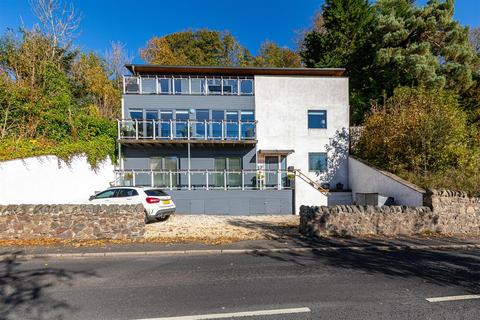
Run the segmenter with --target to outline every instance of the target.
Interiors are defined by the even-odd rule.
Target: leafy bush
[[[374,106],[372,114],[366,120],[364,130],[354,150],[356,154],[374,165],[395,173],[424,187],[439,187],[464,189],[476,194],[480,193],[480,186],[473,181],[478,181],[479,158],[480,154],[478,137],[474,129],[468,126],[466,114],[459,108],[457,96],[448,91],[405,88],[397,88],[392,97],[386,100],[383,106]],[[457,177],[453,183],[450,178]]]

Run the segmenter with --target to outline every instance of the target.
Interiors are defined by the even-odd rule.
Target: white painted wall
[[[308,171],[308,152],[325,152],[335,136],[339,133],[348,134],[349,116],[348,78],[342,77],[305,77],[273,76],[255,76],[255,116],[258,121],[257,128],[257,150],[268,149],[291,149],[295,151],[287,157],[287,165],[295,167],[316,181],[327,182],[333,187],[339,182],[343,183],[344,188],[348,188],[348,139],[343,141],[344,147],[335,149],[342,150],[342,154],[328,153],[329,172],[321,176]],[[302,180],[296,179],[295,201],[297,214],[301,205],[328,205],[327,197],[326,197]],[[308,110],[327,110],[327,129],[308,129]]]
[[[349,184],[352,191],[352,195],[355,200],[355,193],[378,193],[382,195],[394,197],[395,204],[410,206],[423,206],[423,196],[425,190],[388,172],[376,169],[352,157],[349,157]]]
[[[109,159],[99,166],[96,172],[91,169],[89,164],[84,156],[74,158],[71,163],[67,164],[61,160],[54,156],[43,156],[23,159],[0,162],[0,204],[61,204],[87,201],[90,195],[97,191],[102,190],[109,187],[109,182],[114,181],[114,167]]]

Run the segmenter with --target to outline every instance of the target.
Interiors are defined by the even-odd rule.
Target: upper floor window
[[[322,129],[327,128],[327,112],[324,110],[309,110],[308,113],[308,128],[311,129]]]
[[[208,95],[254,95],[254,81],[253,77],[227,76],[215,76],[211,77],[198,75],[199,76],[177,75],[173,76],[169,75],[149,76],[124,76],[124,93],[131,94],[179,94]]]
[[[251,79],[240,79],[240,90],[241,94],[249,95],[253,94],[253,80]]]
[[[309,171],[316,172],[323,172],[327,171],[327,154],[325,153],[310,153],[308,154],[309,160]]]

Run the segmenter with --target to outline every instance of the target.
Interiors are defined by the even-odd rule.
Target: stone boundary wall
[[[142,205],[8,205],[0,207],[0,239],[5,240],[21,239],[25,240],[50,238],[66,240],[70,239],[79,240],[120,239],[138,239],[143,238],[145,230],[144,215],[144,209]]]
[[[300,212],[300,233],[307,236],[319,237],[332,235],[339,236],[373,236],[378,235],[387,236],[433,234],[439,234],[449,236],[480,236],[480,198],[467,197],[466,193],[447,190],[427,190],[424,201],[425,206],[419,207],[395,206],[353,206],[349,205],[316,207],[302,206]]]

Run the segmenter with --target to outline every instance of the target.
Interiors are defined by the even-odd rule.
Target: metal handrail
[[[210,120],[199,121],[195,120],[166,120],[144,119],[123,119],[117,121],[117,133],[119,139],[143,139],[194,140],[235,140],[239,141],[256,140],[256,127],[257,121],[245,121],[241,120],[237,121],[220,120],[222,121]]]
[[[270,189],[282,190],[291,188],[289,183],[288,170],[253,170],[249,169],[241,170],[225,170],[203,169],[179,170],[159,170],[136,169],[132,170],[115,170],[115,181],[117,186],[145,186],[158,187],[171,190],[178,189],[203,189],[207,190],[214,189],[221,189],[228,190],[232,189],[239,190],[248,190],[257,189],[261,190]],[[192,178],[201,176],[206,177],[198,182],[192,181]],[[272,179],[267,181],[267,176]],[[156,174],[158,179],[156,181]]]

